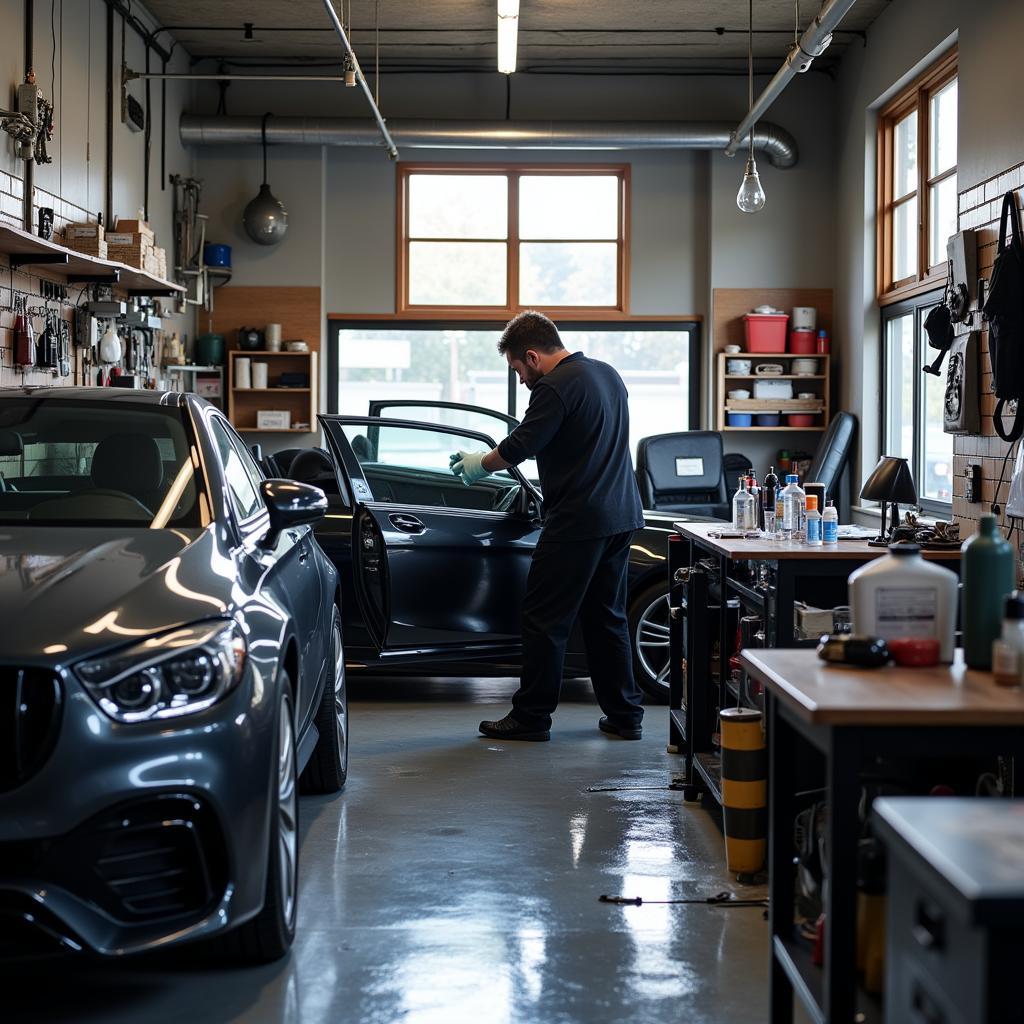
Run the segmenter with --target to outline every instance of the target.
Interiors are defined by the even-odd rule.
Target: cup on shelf
[[[739,354],[742,350],[741,346],[736,344],[732,344],[724,346],[724,352],[728,354]]]
[[[251,389],[252,385],[251,368],[252,359],[245,357],[237,357],[234,362],[234,387],[239,390],[244,389]]]
[[[264,390],[268,388],[268,364],[265,362],[253,362],[251,370],[252,385],[253,389]]]
[[[750,391],[746,389],[734,389],[728,391],[728,397],[733,399],[744,400],[750,398]]]
[[[750,374],[752,363],[750,359],[730,359],[726,361],[726,369],[728,374],[733,375],[745,376]]]

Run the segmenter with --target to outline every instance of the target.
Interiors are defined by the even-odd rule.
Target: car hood
[[[198,530],[38,527],[0,527],[0,659],[9,663],[63,663],[189,622],[228,614],[234,566],[226,547],[219,545],[214,527]]]

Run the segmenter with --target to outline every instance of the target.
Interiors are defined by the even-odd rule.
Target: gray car
[[[264,961],[281,956],[292,942],[296,918],[299,773],[309,791],[339,791],[348,775],[347,710],[337,574],[311,532],[327,507],[322,491],[296,482],[265,479],[244,444],[218,409],[193,396],[105,389],[44,388],[0,391],[0,952],[29,953],[62,948],[117,956],[218,935],[243,960]]]

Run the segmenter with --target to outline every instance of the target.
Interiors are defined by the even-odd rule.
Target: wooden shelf
[[[233,387],[232,390],[236,395],[242,395],[250,393],[263,394],[269,393],[278,394],[286,393],[299,394],[307,394],[311,393],[311,388],[276,387],[260,388],[241,388]]]
[[[46,268],[46,272],[68,277],[118,277],[117,281],[110,280],[111,287],[131,293],[148,294],[185,293],[184,287],[123,263],[101,259],[71,249],[12,226],[0,225],[0,254],[23,258],[26,266],[32,266],[31,257],[67,256],[67,262],[53,263],[42,262],[37,266]]]
[[[742,375],[724,374],[724,380],[781,380],[823,380],[827,379],[826,375],[813,375],[759,374]]]
[[[726,401],[725,408],[727,412],[781,413],[821,414],[824,410],[824,404],[822,398],[810,399],[772,399],[768,398],[754,399],[741,399],[731,398]]]
[[[234,349],[228,351],[228,417],[237,430],[247,432],[286,433],[313,433],[316,429],[318,372],[318,352],[286,352],[276,353]],[[302,388],[276,387],[239,389],[235,385],[235,363],[238,358],[251,358],[261,362],[264,356],[285,356],[290,362],[277,364],[278,371],[307,373],[310,386]],[[309,422],[309,428],[259,428],[255,426],[256,413],[264,409],[290,412],[292,421]],[[248,396],[256,396],[255,400],[244,398]],[[244,411],[240,417],[239,406]]]
[[[717,428],[721,431],[734,432],[754,432],[759,431],[779,433],[777,432],[820,432],[826,430],[825,426],[798,427],[780,426],[755,426],[745,427],[726,426]]]
[[[283,351],[278,352],[261,349],[249,350],[233,349],[229,351],[229,355],[255,358],[276,357],[308,358],[313,353],[310,351],[303,352]]]
[[[831,354],[765,353],[730,353],[718,352],[716,384],[717,427],[718,431],[749,432],[820,432],[825,430],[830,420],[830,384]],[[800,388],[801,383],[809,386],[808,390],[816,393],[814,399],[754,398],[743,399],[729,398],[728,391],[732,382],[771,381],[778,380],[796,381],[795,390]],[[818,367],[823,373],[802,375],[794,374],[726,374],[727,360],[737,358],[749,359],[754,362],[804,358],[819,360]],[[729,413],[753,413],[808,414],[821,418],[821,425],[804,427],[784,426],[727,426],[727,415]]]

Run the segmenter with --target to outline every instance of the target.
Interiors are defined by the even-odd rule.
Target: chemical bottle
[[[748,490],[753,500],[753,507],[754,529],[763,529],[763,521],[761,505],[761,487],[757,484],[756,475],[752,472],[747,479]]]
[[[746,477],[740,477],[738,488],[734,496],[732,505],[733,519],[733,528],[740,530],[756,529],[756,519],[753,508],[753,499],[748,490]]]
[[[888,548],[888,554],[856,569],[849,577],[849,585],[853,632],[859,635],[876,636],[888,641],[909,638],[930,638],[939,642],[939,660],[947,664],[953,661],[958,582],[955,572],[923,559],[918,544],[898,544]]]
[[[822,515],[822,540],[824,545],[834,545],[838,543],[838,514],[835,508],[832,500],[828,500],[826,507]]]
[[[991,659],[994,680],[997,685],[1010,686],[1019,686],[1024,679],[1024,599],[1019,591],[1015,591],[1004,599],[1004,608],[1001,635],[993,644]]]
[[[977,532],[966,539],[962,546],[962,574],[963,590],[961,612],[965,661],[969,668],[991,669],[992,644],[1000,634],[1005,597],[1014,590],[1015,574],[1013,546],[1001,535],[996,515],[986,514],[980,517]]]
[[[786,476],[786,486],[782,492],[782,533],[792,538],[797,538],[800,532],[804,511],[805,495],[799,484],[797,475],[791,473]]]
[[[809,494],[805,497],[806,517],[806,543],[810,546],[822,546],[822,515],[818,511],[817,506],[818,502],[817,495]]]
[[[816,352],[819,354],[829,354],[830,350],[830,339],[826,329],[819,329],[816,338]]]

